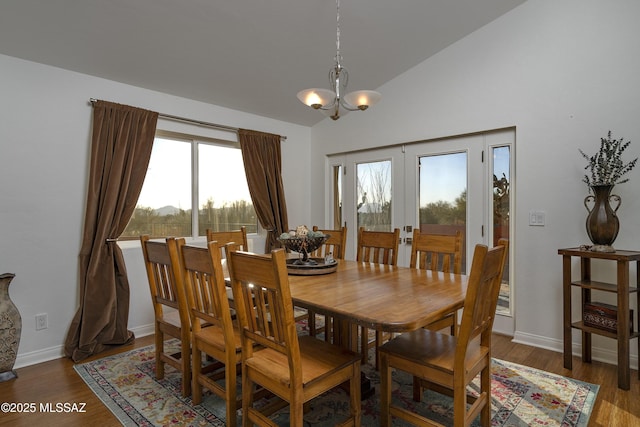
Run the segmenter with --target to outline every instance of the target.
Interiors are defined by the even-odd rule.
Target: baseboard
[[[64,357],[64,347],[65,346],[61,345],[34,351],[22,354],[19,353],[14,364],[14,368],[20,368],[37,364],[57,359]]]
[[[16,369],[41,363],[65,357],[64,352],[64,345],[55,346],[26,353],[18,354],[13,368]],[[141,337],[153,334],[154,332],[154,324],[150,324],[130,329],[136,337]]]
[[[513,337],[513,342],[528,345],[539,348],[543,348],[561,353],[563,352],[563,341],[561,340],[520,332],[516,332]],[[595,346],[592,346],[592,359],[600,362],[617,365],[617,350],[604,348]],[[572,354],[581,358],[582,352],[581,342],[572,342]],[[638,369],[638,355],[630,354],[630,369]]]

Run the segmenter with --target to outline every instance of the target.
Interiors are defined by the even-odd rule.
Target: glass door
[[[513,254],[512,222],[509,215],[513,207],[513,155],[515,143],[515,129],[503,130],[441,139],[355,153],[330,156],[329,165],[335,165],[338,161],[346,168],[340,184],[342,189],[341,205],[342,221],[348,225],[347,258],[354,260],[358,226],[364,226],[370,229],[390,231],[397,227],[401,230],[402,241],[399,252],[398,265],[407,266],[410,258],[412,231],[417,227],[424,232],[454,234],[459,229],[463,234],[463,271],[467,273],[476,243],[494,246],[502,236],[510,239],[510,254]],[[511,278],[511,264],[508,259],[498,307],[498,314],[512,315],[513,286]],[[513,330],[512,322],[500,330],[508,333]],[[331,169],[332,185],[335,189],[335,171]]]
[[[346,259],[355,259],[358,229],[362,226],[368,230],[385,231],[391,231],[395,228],[401,228],[404,220],[404,160],[401,146],[364,152],[347,154],[344,158],[345,166],[343,208],[342,206],[343,221],[347,223],[348,231]],[[398,265],[403,265],[403,251],[399,251]]]
[[[467,272],[467,259],[471,259],[473,249],[476,243],[484,243],[483,226],[485,219],[484,186],[484,166],[482,162],[483,139],[482,135],[475,135],[408,145],[405,151],[405,173],[407,197],[405,201],[406,217],[406,228],[411,230],[417,227],[424,233],[451,234],[461,231],[463,236],[462,272]],[[404,246],[405,256],[409,259],[411,248],[411,232],[405,232]]]

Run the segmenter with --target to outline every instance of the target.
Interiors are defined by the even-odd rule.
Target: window
[[[121,238],[137,238],[142,234],[148,234],[155,237],[164,236],[205,236],[207,227],[217,231],[237,230],[242,226],[246,227],[248,233],[257,233],[257,219],[246,181],[241,151],[238,143],[213,139],[157,132],[145,180],[135,211]]]

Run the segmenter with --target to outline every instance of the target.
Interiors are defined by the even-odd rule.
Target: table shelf
[[[613,332],[606,331],[606,330],[585,325],[583,321],[577,321],[579,322],[574,322],[571,326],[576,329],[591,333],[593,333],[614,339],[617,339],[617,333]],[[640,334],[640,333],[636,332],[630,332],[629,339],[637,338]]]
[[[583,288],[590,289],[607,292],[618,293],[618,285],[605,282],[594,281],[590,280],[571,281],[571,286],[577,286]],[[637,287],[629,287],[628,292],[631,293],[637,292]]]
[[[591,363],[592,333],[617,340],[618,374],[618,387],[624,390],[630,390],[630,351],[629,340],[638,338],[638,351],[640,355],[640,333],[630,331],[633,321],[630,317],[629,299],[631,294],[635,293],[637,306],[640,312],[640,293],[638,289],[640,285],[640,252],[619,250],[610,253],[594,252],[578,248],[558,249],[558,254],[563,256],[563,333],[564,367],[572,370],[572,329],[579,329],[582,334],[582,361]],[[581,318],[583,318],[585,303],[592,303],[592,291],[612,293],[616,295],[617,317],[618,332],[613,332],[585,325],[583,321],[572,322],[572,290],[573,286],[581,289]],[[591,259],[598,259],[615,261],[617,278],[615,284],[599,281],[591,280]],[[571,263],[572,257],[580,258],[580,280],[573,280]],[[631,262],[636,262],[636,283],[634,287],[630,287],[629,268]],[[636,312],[636,325],[640,325],[640,314]]]

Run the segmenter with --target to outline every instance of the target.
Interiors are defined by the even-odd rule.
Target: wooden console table
[[[582,361],[591,362],[592,333],[612,338],[617,340],[618,374],[618,388],[625,390],[630,390],[630,348],[629,341],[640,336],[637,330],[630,332],[629,299],[630,293],[636,293],[638,311],[640,311],[640,294],[637,287],[640,282],[640,252],[619,250],[612,253],[594,252],[578,248],[558,249],[558,254],[563,255],[563,327],[564,349],[564,367],[572,370],[572,327],[582,331]],[[573,285],[580,288],[582,297],[581,310],[584,310],[584,304],[591,302],[592,290],[613,293],[617,293],[617,333],[585,325],[582,320],[572,323],[572,305],[571,290]],[[591,259],[599,259],[616,261],[617,267],[617,280],[616,284],[595,281],[591,281]],[[571,263],[571,257],[579,257],[581,264],[581,276],[579,280],[572,282]],[[636,261],[636,287],[630,287],[629,280],[629,266],[632,261]],[[636,329],[638,329],[638,320],[640,316],[636,313]],[[638,344],[640,355],[640,338]]]

